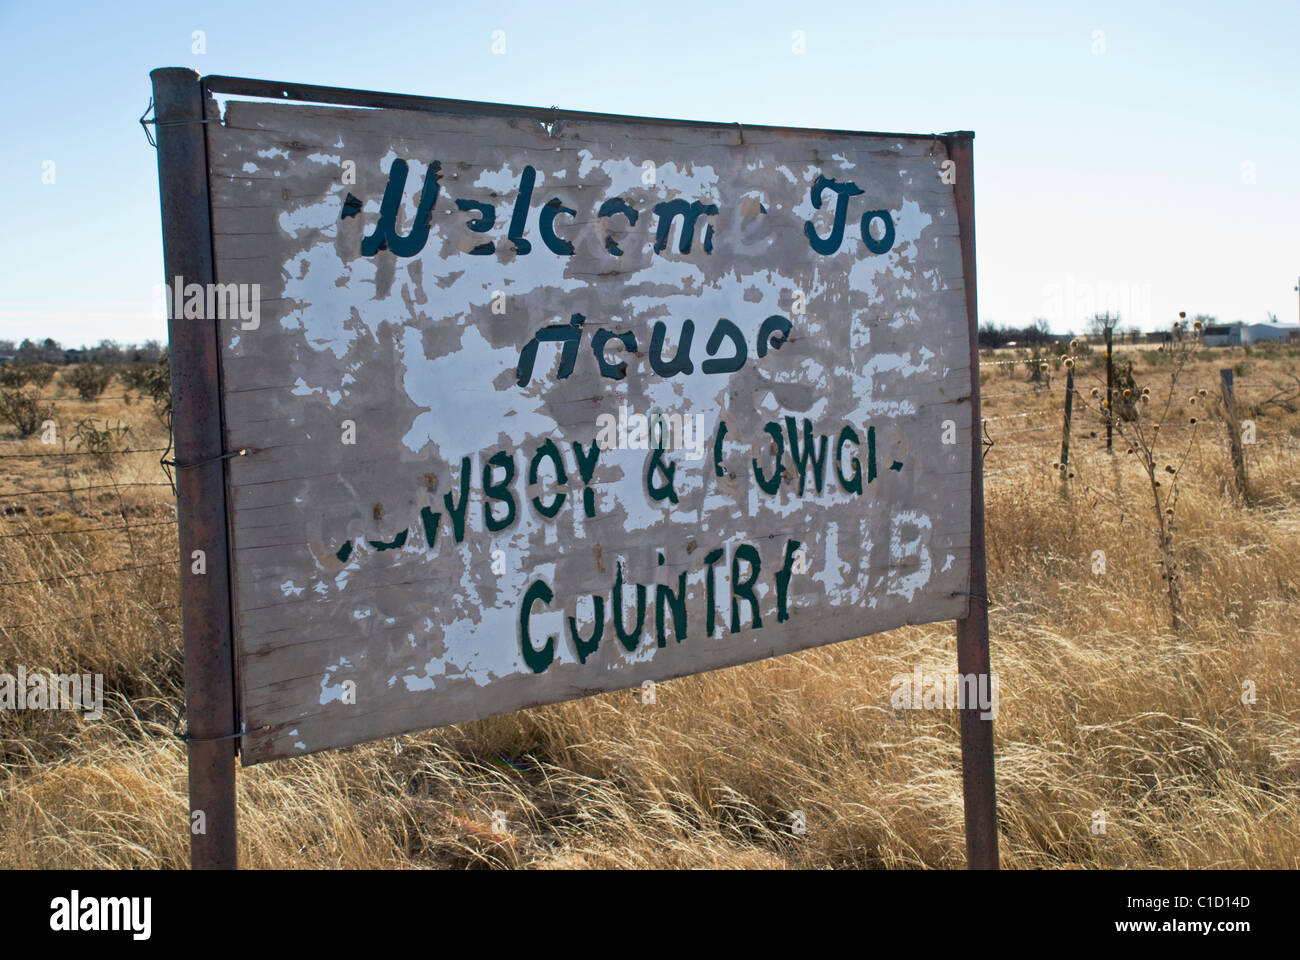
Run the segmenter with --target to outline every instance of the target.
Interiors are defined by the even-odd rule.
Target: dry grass
[[[1296,441],[1300,417],[1274,403],[1255,412],[1260,443],[1248,449],[1251,506],[1235,503],[1222,424],[1213,419],[1193,429],[1181,410],[1166,429],[1179,443],[1198,428],[1176,520],[1188,629],[1171,636],[1144,476],[1119,442],[1112,461],[1093,415],[1077,412],[1070,494],[1063,497],[1056,472],[1063,376],[1046,391],[1025,384],[1023,371],[987,367],[985,416],[1031,415],[990,422],[988,516],[993,664],[1001,685],[996,731],[1002,858],[1006,867],[1300,867],[1300,739],[1296,624],[1300,619],[1300,487]],[[942,624],[904,629],[784,658],[661,684],[654,705],[622,692],[240,771],[241,861],[248,867],[958,867],[964,863],[958,732],[953,712],[890,710],[890,677],[916,669],[948,673],[956,660],[952,626]],[[112,488],[113,482],[162,480],[154,455],[139,454],[107,472],[85,464],[65,473],[59,459],[3,459],[0,534],[50,531],[49,535],[0,539],[0,580],[46,580],[0,588],[0,669],[103,672],[110,703],[98,724],[71,713],[0,713],[0,867],[178,867],[187,863],[184,749],[169,733],[181,693],[175,568],[156,565],[109,576],[50,581],[56,575],[158,563],[176,555],[168,487]],[[1244,406],[1268,398],[1296,358],[1252,355],[1237,387]],[[61,400],[61,406],[129,420],[141,447],[165,443],[146,406]],[[1179,391],[1217,387],[1217,367],[1243,360],[1238,350],[1199,362]],[[1134,372],[1154,393],[1166,374],[1160,363],[1141,361]],[[0,455],[49,452],[4,433]],[[65,532],[74,527],[120,525],[125,514],[133,534]],[[103,484],[111,487],[70,496],[22,492]],[[1106,553],[1106,575],[1091,572],[1096,550]],[[493,812],[504,813],[508,833],[492,833]],[[796,810],[807,820],[802,837],[789,829]],[[1106,816],[1104,836],[1091,830],[1097,810]],[[1254,705],[1241,701],[1246,681],[1257,691]]]

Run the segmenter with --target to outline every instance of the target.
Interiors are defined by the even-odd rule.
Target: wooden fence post
[[[1109,325],[1104,328],[1106,351],[1106,410],[1107,452],[1113,452],[1113,373],[1112,350],[1112,330]]]
[[[1063,433],[1060,460],[1060,466],[1062,485],[1062,494],[1067,495],[1068,468],[1069,464],[1069,449],[1072,414],[1072,402],[1074,390],[1074,368],[1071,364],[1067,369],[1067,376],[1064,415]]]
[[[1243,501],[1248,501],[1247,482],[1240,430],[1235,401],[1234,386],[1234,375],[1232,369],[1220,369],[1221,385],[1225,419],[1227,426],[1235,481],[1237,489]]]

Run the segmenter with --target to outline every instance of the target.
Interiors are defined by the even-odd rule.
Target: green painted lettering
[[[733,554],[731,570],[731,633],[740,632],[740,623],[739,600],[743,598],[749,602],[752,612],[752,628],[759,629],[762,625],[757,598],[754,588],[761,570],[761,560],[758,550],[750,544],[741,544]],[[744,581],[740,581],[740,563],[743,559],[749,566],[749,577]]]
[[[553,592],[541,579],[532,583],[525,594],[521,606],[520,623],[522,652],[526,663],[536,673],[541,673],[553,662],[556,637],[548,637],[541,651],[532,646],[529,624],[533,604],[540,600],[543,604],[549,604],[553,598]]]

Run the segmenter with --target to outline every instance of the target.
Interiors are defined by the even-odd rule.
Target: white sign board
[[[965,615],[971,554],[971,382],[969,332],[954,190],[942,139],[592,117],[354,108],[234,101],[207,131],[216,276],[258,305],[219,321],[226,449],[250,452],[227,462],[235,634],[245,763],[271,760],[741,663],[912,624]]]

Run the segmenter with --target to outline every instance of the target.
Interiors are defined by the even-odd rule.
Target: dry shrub
[[[60,383],[75,392],[80,399],[87,402],[97,399],[103,394],[114,375],[114,369],[103,365],[91,363],[82,363],[71,368],[60,376]]]
[[[21,437],[25,438],[33,435],[40,429],[45,421],[53,419],[55,415],[53,405],[41,402],[38,392],[33,389],[0,391],[0,419],[12,425]]]

